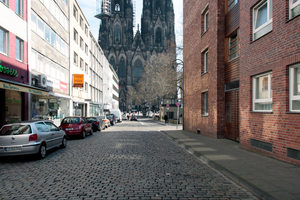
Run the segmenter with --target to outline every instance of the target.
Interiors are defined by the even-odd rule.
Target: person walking
[[[168,121],[168,115],[166,114],[164,115],[165,123],[165,125]]]

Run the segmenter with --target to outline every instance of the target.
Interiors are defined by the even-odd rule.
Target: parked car
[[[103,129],[110,127],[110,120],[104,115],[99,117],[102,118],[103,121],[105,125],[105,128]]]
[[[117,122],[122,122],[122,114],[120,110],[121,109],[110,109],[110,113],[115,115]]]
[[[115,125],[117,122],[116,116],[113,114],[106,114],[106,116],[109,120],[111,125]]]
[[[122,120],[127,120],[127,114],[122,114]]]
[[[36,154],[40,158],[45,158],[48,150],[59,146],[63,148],[67,146],[66,134],[63,130],[54,125],[51,121],[42,120],[38,121],[26,121],[17,123],[9,124],[3,126],[0,131],[0,156],[11,156],[32,154]]]
[[[65,117],[62,121],[60,127],[65,131],[67,136],[80,136],[84,139],[85,138],[87,133],[89,133],[89,135],[93,135],[93,133],[92,124],[84,117],[78,116],[74,117]]]
[[[133,120],[137,121],[137,117],[136,113],[132,113],[130,116],[130,121],[134,121]]]
[[[87,117],[86,119],[90,122],[92,122],[92,127],[94,132],[103,130],[104,128],[105,130],[105,124],[102,119],[103,118],[96,116],[98,117]]]

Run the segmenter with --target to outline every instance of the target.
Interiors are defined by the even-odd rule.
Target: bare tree
[[[139,81],[134,87],[129,89],[128,94],[128,99],[134,101],[135,105],[140,105],[144,112],[146,107],[155,104],[158,99],[165,98],[169,98],[174,97],[177,93],[177,89],[178,75],[176,69],[176,64],[173,68],[175,58],[175,54],[170,53],[166,54],[162,53],[163,54],[153,55],[146,64],[143,71],[143,77]]]

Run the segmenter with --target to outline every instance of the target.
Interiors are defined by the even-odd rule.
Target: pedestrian
[[[129,114],[127,114],[127,120],[129,120]]]
[[[166,113],[164,117],[165,121],[165,125],[168,121],[168,115]]]

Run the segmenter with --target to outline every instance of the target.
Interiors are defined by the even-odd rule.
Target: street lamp
[[[182,93],[182,97],[183,111],[182,119],[183,129],[184,131],[184,64],[182,60],[180,59],[175,59],[172,63],[172,67],[173,69],[177,69],[178,64],[179,65],[182,65],[182,81],[181,83],[182,87],[180,87],[180,85],[176,85],[178,86]],[[176,66],[173,65],[176,63]],[[178,83],[180,84],[180,82]]]

